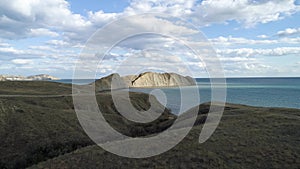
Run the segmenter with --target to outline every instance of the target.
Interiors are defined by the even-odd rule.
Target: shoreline
[[[21,95],[47,95],[51,96],[56,95],[57,97],[62,96],[72,96],[72,86],[73,84],[57,82],[58,81],[0,81],[0,96],[6,97],[10,95],[20,96]],[[255,103],[243,103],[239,102],[240,100],[235,101],[228,97],[226,103],[231,103],[236,104],[252,106],[270,108],[283,108],[300,109],[300,105],[290,104],[290,106],[283,106],[279,104],[270,105],[268,104],[264,105],[259,102]],[[168,90],[178,89],[178,87],[168,87],[156,88],[158,87],[152,88],[139,88],[133,87],[128,89],[134,92],[139,92],[148,94],[151,89],[157,89]],[[200,95],[205,96],[209,95],[209,90],[204,89],[200,89]],[[227,96],[232,97],[231,91],[235,90],[239,91],[243,89],[241,89],[228,88]],[[211,101],[210,100],[206,100],[201,97],[199,105],[200,104]],[[198,87],[197,86],[184,86],[183,89],[187,89],[190,87]],[[295,99],[292,103],[297,103]],[[46,90],[49,86],[50,90]],[[171,98],[175,98],[174,96],[170,96]],[[203,95],[203,90],[206,91]],[[272,97],[267,99],[273,99]],[[287,97],[291,97],[289,96],[285,95]],[[255,91],[255,88],[252,90]],[[17,89],[20,88],[20,90]],[[109,91],[104,92],[110,92]],[[125,89],[120,89],[123,90]]]

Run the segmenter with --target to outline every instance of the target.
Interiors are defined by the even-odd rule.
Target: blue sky
[[[208,75],[205,68],[205,64],[200,60],[196,60],[184,49],[178,46],[174,40],[164,37],[142,36],[127,40],[117,45],[107,54],[102,62],[86,58],[86,67],[75,67],[80,54],[86,47],[87,41],[94,33],[105,25],[126,17],[147,13],[158,13],[188,21],[195,26],[196,30],[202,33],[212,45],[221,63],[226,77],[261,77],[266,76],[289,77],[300,77],[300,0],[255,0],[184,0],[176,0],[172,1],[160,0],[113,0],[109,1],[99,0],[82,1],[76,0],[12,0],[0,2],[0,74],[8,74],[28,76],[35,74],[48,74],[62,78],[73,78],[74,67],[80,69],[82,73],[89,72],[88,63],[99,62],[96,76],[103,76],[115,72],[126,74],[132,71],[125,69],[116,69],[127,59],[135,63],[132,67],[142,67],[141,71],[149,69],[159,71],[161,67],[174,63],[183,62],[191,69],[195,77],[204,77]],[[170,32],[177,30],[183,34],[178,36],[193,42],[194,39],[189,39],[183,35],[189,31],[187,27],[179,27],[177,22],[162,22],[150,17],[144,20],[127,23],[125,22],[117,30],[110,30],[110,34],[103,36],[109,41],[112,35],[119,36],[127,27],[143,28],[160,23],[166,23],[165,27],[159,26],[160,28]],[[183,74],[188,74],[179,67],[171,71]],[[143,57],[154,65],[145,64]],[[155,48],[161,52],[157,52]]]
[[[87,11],[97,11],[101,10],[107,13],[113,13],[120,12],[124,11],[125,8],[130,5],[129,1],[127,0],[112,0],[108,1],[102,0],[91,0],[87,2],[89,3],[81,3],[84,1],[74,0],[69,0],[70,5],[71,9],[74,13],[78,13],[86,17]]]

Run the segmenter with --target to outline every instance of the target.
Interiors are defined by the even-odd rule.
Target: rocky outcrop
[[[0,75],[0,81],[5,81],[5,77],[4,76]]]
[[[124,80],[126,84],[130,87],[163,87],[182,86],[188,86],[195,85],[195,83],[194,79],[188,76],[182,76],[178,74],[174,73],[160,73],[150,72],[146,72],[136,76],[127,76],[123,77]]]
[[[115,73],[97,80],[94,82],[96,91],[99,91],[112,90],[126,88],[128,87],[124,81],[120,76],[119,74]]]
[[[195,85],[195,83],[194,79],[188,76],[182,76],[178,74],[174,73],[160,73],[150,72],[146,72],[138,75],[132,75],[121,77],[120,76],[120,75],[116,73],[100,79],[95,82],[96,91],[100,91],[120,89],[131,87],[131,88],[156,87],[163,87],[184,86],[190,86]],[[114,83],[111,82],[113,81]]]
[[[127,76],[123,76],[122,78],[125,83],[128,87],[132,87],[132,81],[138,77],[140,75],[129,75]]]
[[[39,75],[29,76],[25,79],[32,80],[60,80],[58,78],[45,74],[41,74]]]

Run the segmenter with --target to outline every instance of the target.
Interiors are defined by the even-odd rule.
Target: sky
[[[80,78],[86,78],[85,74],[92,72],[97,76],[103,76],[116,72],[124,75],[148,70],[159,71],[172,71],[177,73],[189,75],[190,70],[195,77],[207,77],[213,69],[207,68],[208,64],[206,60],[215,54],[226,77],[300,77],[300,0],[175,0],[171,1],[163,0],[91,0],[87,1],[73,0],[0,0],[0,74],[6,74],[27,76],[38,74],[49,74],[61,78],[69,79],[74,78],[74,69],[81,73]],[[141,31],[154,30],[163,34],[146,34],[134,36],[133,32],[143,32]],[[205,53],[206,49],[199,49],[204,40],[215,53]],[[123,39],[109,50],[105,50],[116,38]],[[93,46],[93,57],[86,56],[85,50]],[[200,56],[192,52],[183,42],[195,48]],[[97,70],[91,69],[96,62]],[[151,15],[143,16],[143,13],[151,13]],[[123,37],[130,32],[130,36]],[[108,29],[105,34],[102,30]]]

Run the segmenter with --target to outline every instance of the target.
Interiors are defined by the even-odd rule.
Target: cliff
[[[138,75],[130,75],[122,77],[120,77],[120,75],[116,73],[100,79],[95,82],[96,91],[100,91],[114,89],[119,89],[131,87],[133,88],[154,87],[163,87],[184,86],[189,86],[196,85],[196,84],[193,78],[188,76],[182,76],[178,74],[174,73],[160,73],[150,72],[146,72]],[[115,82],[113,85],[111,84],[112,80],[113,78]]]
[[[39,75],[29,76],[25,79],[32,80],[60,80],[58,78],[45,74],[41,74]]]
[[[178,74],[174,73],[160,73],[150,72],[146,72],[141,74],[140,74],[137,76],[127,76],[123,78],[129,87],[163,87],[182,86],[188,86],[195,85],[194,79],[188,76],[182,76]]]

